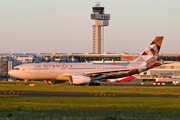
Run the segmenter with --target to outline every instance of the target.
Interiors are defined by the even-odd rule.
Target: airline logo
[[[162,37],[156,37],[153,42],[149,45],[141,55],[136,61],[146,61],[147,64],[148,62],[150,66],[147,67],[149,67],[155,64],[160,50],[162,43],[163,39],[163,35]]]

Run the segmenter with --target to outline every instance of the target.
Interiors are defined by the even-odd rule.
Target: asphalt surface
[[[164,85],[160,85],[146,84],[124,84],[123,82],[123,84],[109,83],[101,83],[101,86],[155,86],[153,87],[162,86],[173,86],[169,84]]]
[[[8,91],[0,92],[0,95],[12,96],[27,97],[146,97],[144,98],[153,97],[157,97],[172,98],[176,98],[180,96],[166,95],[155,95],[139,94],[112,94],[98,93],[94,94],[86,93],[70,93],[54,92],[28,92],[16,91],[10,90],[12,91]],[[149,84],[145,85],[137,84],[115,84],[112,83],[108,84],[101,84],[101,86],[155,86],[153,87],[163,86],[161,85],[155,85]],[[170,85],[162,85],[164,86],[168,86]]]
[[[52,92],[21,92],[11,91],[8,91],[4,92],[0,92],[0,95],[12,96],[27,97],[147,97],[145,98],[150,97],[156,97],[171,98],[176,98],[180,96],[164,95],[154,95],[138,94],[111,94],[99,93],[95,94],[83,93],[68,93]]]

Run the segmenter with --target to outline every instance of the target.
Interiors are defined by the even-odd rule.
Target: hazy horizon
[[[105,37],[104,52],[120,53],[124,51],[128,53],[140,53],[148,46],[156,36],[164,36],[164,39],[160,53],[180,53],[179,41],[180,37],[178,32],[180,28],[180,18],[179,14],[180,8],[180,0],[175,0],[171,1],[165,0],[146,0],[148,1],[140,0],[112,0],[114,1],[104,0],[99,1],[93,0],[77,0],[73,1],[67,0],[52,0],[54,1],[46,0],[18,0],[14,1],[6,0],[0,0],[0,42],[1,40],[0,49],[0,53],[92,53],[92,26],[95,22],[89,18],[92,13],[92,8],[96,2],[100,2],[101,6],[105,7],[105,12],[111,15],[109,22],[109,26],[104,28]]]

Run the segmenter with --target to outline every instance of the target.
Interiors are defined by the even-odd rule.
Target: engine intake
[[[69,82],[70,84],[79,85],[90,83],[91,79],[91,78],[86,76],[80,75],[72,75],[69,80]]]

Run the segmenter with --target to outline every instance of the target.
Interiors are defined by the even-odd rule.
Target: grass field
[[[151,97],[147,98],[127,97],[84,97],[45,97],[29,98],[25,98],[17,96],[5,96],[1,95],[0,98],[0,119],[7,120],[7,119],[14,120],[67,120],[129,120],[179,120],[180,118],[179,114],[180,108],[180,103],[179,105],[180,98],[155,98]],[[104,87],[102,86],[98,87],[80,86],[58,85],[46,85],[43,83],[35,83],[35,87],[26,86],[22,83],[13,83],[0,82],[0,91],[16,90],[17,91],[34,91],[65,92],[73,92],[98,93],[102,92],[106,93],[127,94],[160,94],[179,95],[180,90],[179,86],[169,86],[147,87],[143,86],[125,87],[108,87],[110,86]]]
[[[85,93],[99,93],[104,92],[102,93],[124,94],[143,94],[162,95],[175,95],[180,96],[180,86],[75,86],[67,84],[51,84],[47,85],[43,82],[34,82],[35,86],[28,86],[24,85],[24,82],[0,82],[0,91],[10,91],[8,90],[21,91],[25,92],[28,91],[35,91],[54,92],[69,92],[74,93],[72,92]]]
[[[168,119],[175,119],[180,120],[179,111],[180,109],[179,98],[58,98],[54,97],[46,98],[48,97],[40,98],[17,98],[19,97],[5,98],[5,97],[0,99],[0,113],[1,119],[11,118],[12,119],[14,118],[19,120],[32,119],[63,119],[83,119],[105,119],[109,120],[124,119],[141,119],[156,120],[163,119],[161,120]]]

